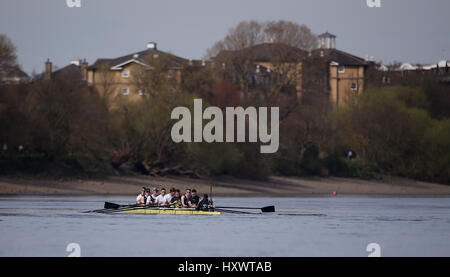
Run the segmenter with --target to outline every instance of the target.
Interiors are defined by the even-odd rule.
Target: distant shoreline
[[[212,179],[193,179],[182,177],[154,177],[142,176],[111,176],[99,179],[82,180],[78,179],[65,180],[47,179],[28,177],[0,177],[0,195],[125,195],[136,195],[142,186],[152,187],[179,188],[182,192],[186,188],[196,188],[200,194],[209,193],[211,184],[213,184],[213,195],[221,197],[297,197],[313,195],[331,195],[335,190],[338,194],[357,195],[426,195],[431,196],[450,195],[450,186],[440,184],[416,181],[407,179],[391,177],[381,181],[371,181],[358,179],[333,177],[325,178],[313,177],[307,178],[271,176],[267,181],[257,181],[238,179],[226,176]]]

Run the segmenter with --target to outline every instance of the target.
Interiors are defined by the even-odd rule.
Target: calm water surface
[[[278,210],[276,214],[248,215],[224,214],[215,216],[92,214],[84,211],[102,208],[104,201],[126,204],[133,201],[133,196],[85,197],[12,196],[0,198],[0,256],[67,256],[66,246],[70,243],[78,243],[81,248],[81,256],[358,256],[363,257],[371,254],[365,250],[369,243],[379,243],[382,256],[450,256],[450,197],[365,197],[355,196],[288,198],[215,198],[216,205],[249,206],[260,207],[274,204]]]

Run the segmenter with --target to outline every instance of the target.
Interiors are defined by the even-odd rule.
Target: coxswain
[[[205,193],[202,199],[201,199],[196,208],[196,210],[205,209],[207,209],[209,205],[209,201],[207,193],[206,195]]]

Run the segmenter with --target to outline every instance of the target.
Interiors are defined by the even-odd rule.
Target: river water
[[[291,256],[347,256],[366,257],[371,254],[385,256],[450,256],[450,197],[395,197],[377,196],[367,197],[355,196],[287,198],[214,198],[216,206],[241,206],[260,207],[275,204],[277,212],[273,214],[226,214],[210,216],[108,214],[82,213],[86,211],[102,208],[104,201],[126,204],[134,201],[133,197],[125,196],[58,197],[52,196],[2,196],[0,200],[0,256],[46,256],[61,257],[76,254],[83,256]],[[68,251],[67,246],[72,243],[79,244],[79,250]],[[367,246],[374,242],[376,247],[368,252]]]

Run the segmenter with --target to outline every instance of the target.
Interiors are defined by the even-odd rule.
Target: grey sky
[[[382,0],[382,8],[368,8],[365,0],[167,0],[81,0],[82,8],[68,8],[65,0],[0,0],[0,33],[7,34],[18,48],[19,61],[27,73],[43,71],[45,59],[49,58],[59,67],[65,66],[74,58],[86,58],[91,64],[97,58],[115,57],[143,50],[148,41],[157,41],[159,49],[187,58],[201,58],[214,42],[224,37],[228,29],[243,20],[288,20],[307,25],[317,34],[327,30],[337,36],[337,48],[362,57],[368,55],[387,63],[394,61],[433,63],[445,58],[450,59],[450,0]]]

